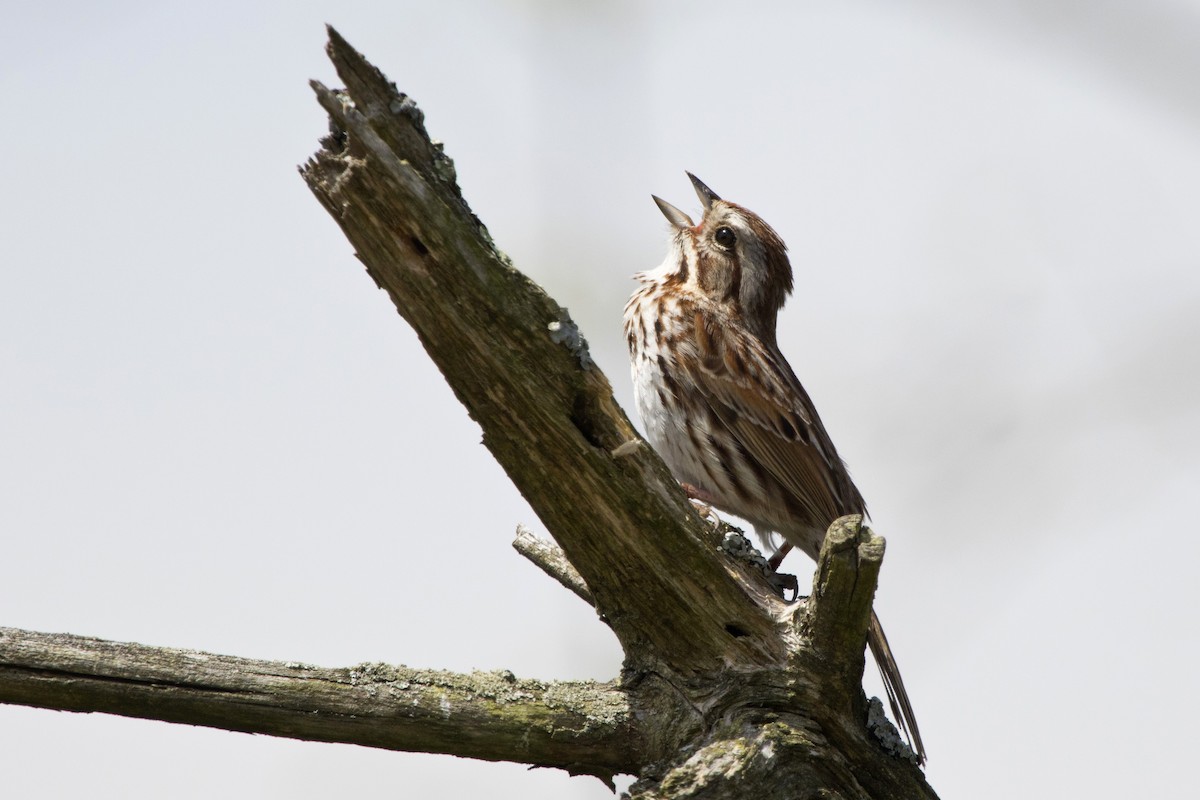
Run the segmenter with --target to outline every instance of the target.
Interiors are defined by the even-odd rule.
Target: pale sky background
[[[465,196],[515,262],[572,311],[627,409],[632,396],[619,324],[632,273],[659,263],[667,229],[649,194],[696,212],[685,168],[770,221],[790,244],[799,289],[781,318],[781,344],[810,391],[889,543],[878,604],[910,689],[930,753],[927,775],[942,797],[1191,797],[1197,696],[1191,670],[1200,656],[1193,572],[1200,554],[1191,504],[1200,482],[1200,2],[858,0],[777,4],[516,2],[7,3],[0,35],[4,178],[0,191],[0,625],[335,666],[371,660],[459,670],[507,668],[524,677],[610,679],[619,669],[620,649],[593,612],[510,550],[515,525],[541,526],[479,441],[481,434],[296,173],[327,127],[306,81],[338,82],[322,50],[328,21],[417,100],[456,164]],[[599,781],[525,767],[276,739],[142,721],[0,706],[0,772],[4,798],[610,797]],[[807,581],[811,564],[796,555],[787,564]]]

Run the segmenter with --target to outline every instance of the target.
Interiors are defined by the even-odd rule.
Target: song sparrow
[[[776,318],[794,284],[785,243],[767,223],[746,208],[723,200],[692,174],[688,174],[705,209],[700,223],[658,197],[653,198],[673,228],[668,256],[659,268],[636,276],[642,283],[624,309],[624,328],[630,353],[636,404],[649,441],[691,496],[751,522],[768,551],[772,532],[780,534],[786,542],[771,560],[775,567],[793,544],[815,560],[829,525],[843,514],[865,514],[865,503],[833,445],[809,397],[777,345]],[[909,733],[918,758],[924,761],[924,750],[904,684],[875,612],[867,638],[900,725]]]

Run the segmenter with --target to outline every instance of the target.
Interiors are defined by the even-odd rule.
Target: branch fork
[[[298,738],[552,766],[611,781],[618,772],[637,775],[633,798],[936,797],[917,768],[886,753],[867,728],[868,705],[860,687],[864,642],[884,544],[856,518],[839,519],[829,530],[807,602],[785,604],[762,571],[722,552],[723,535],[700,518],[665,466],[631,426],[565,310],[511,265],[467,206],[442,147],[429,138],[417,105],[330,28],[328,52],[345,90],[312,83],[318,101],[331,116],[331,133],[300,171],[305,182],[343,231],[368,273],[414,330],[470,415],[483,429],[483,441],[553,535],[555,546],[519,529],[515,547],[566,588],[593,606],[625,650],[620,681],[570,683],[521,680],[505,672],[464,675],[383,665],[330,669],[0,628],[0,702],[117,714]]]

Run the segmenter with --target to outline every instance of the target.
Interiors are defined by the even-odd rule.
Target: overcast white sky
[[[9,3],[0,35],[4,178],[0,193],[0,625],[337,666],[372,660],[460,670],[506,668],[526,677],[609,679],[619,670],[620,650],[593,613],[509,549],[515,525],[538,521],[479,442],[480,434],[296,173],[327,127],[306,80],[337,81],[322,51],[328,21],[423,106],[431,133],[447,143],[467,199],[514,261],[572,311],[627,409],[631,396],[619,325],[632,274],[662,259],[666,226],[649,193],[696,211],[685,169],[766,217],[790,244],[799,289],[781,319],[781,344],[816,401],[889,543],[878,607],[904,669],[930,753],[928,777],[943,797],[1189,797],[1196,694],[1190,668],[1200,654],[1193,573],[1200,551],[1190,507],[1200,483],[1200,3],[950,2],[730,3],[340,2]],[[0,769],[6,798],[448,797],[607,798],[601,783],[553,771],[0,706]]]

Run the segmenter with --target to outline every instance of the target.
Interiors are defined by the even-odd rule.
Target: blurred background
[[[513,260],[573,313],[626,409],[632,405],[620,314],[635,272],[658,264],[667,228],[649,194],[697,211],[685,168],[772,223],[789,244],[799,288],[781,318],[780,343],[815,400],[889,544],[878,603],[926,734],[929,780],[943,797],[1185,797],[1197,698],[1186,668],[1200,656],[1192,570],[1200,553],[1189,504],[1200,483],[1200,3],[910,0],[741,4],[706,2],[213,2],[8,3],[0,37],[4,170],[0,199],[0,625],[335,666],[375,660],[458,670],[503,668],[543,679],[613,678],[621,660],[615,640],[594,613],[510,550],[516,524],[539,522],[479,442],[481,434],[296,173],[327,127],[306,81],[338,82],[322,50],[328,21],[417,101],[456,164],[466,198]],[[0,706],[0,772],[9,798],[611,797],[597,780],[511,765],[282,740],[144,721]],[[812,566],[797,554],[787,564],[806,580]]]

